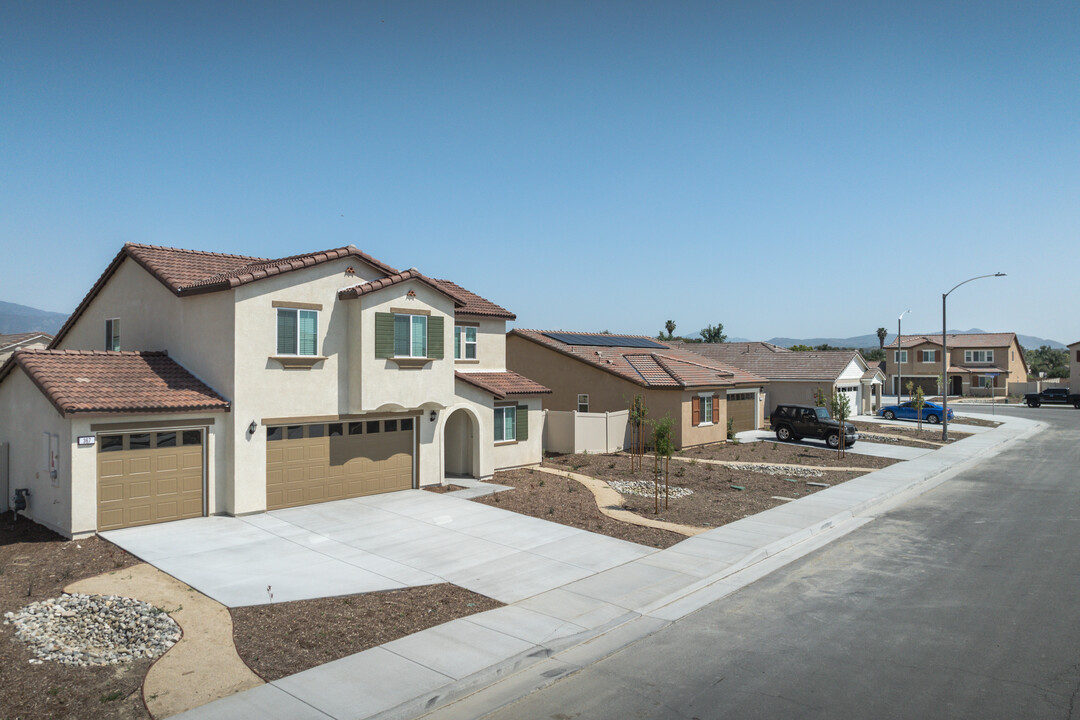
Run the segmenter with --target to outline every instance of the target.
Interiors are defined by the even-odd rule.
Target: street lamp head
[[[1008,275],[1006,273],[998,272],[999,273],[995,273],[994,277],[1003,277]]]

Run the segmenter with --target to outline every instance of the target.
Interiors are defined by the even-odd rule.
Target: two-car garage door
[[[270,510],[413,488],[414,462],[414,417],[362,421],[268,426],[267,433],[267,506]]]

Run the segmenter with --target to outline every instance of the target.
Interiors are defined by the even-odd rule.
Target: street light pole
[[[942,400],[942,442],[948,442],[948,386],[949,382],[948,373],[947,325],[946,314],[946,302],[948,295],[962,285],[975,280],[990,277],[1005,277],[1006,273],[998,273],[973,277],[958,284],[942,295],[942,381],[943,385]]]
[[[901,360],[902,356],[901,352],[902,346],[901,323],[902,317],[906,314],[911,313],[910,308],[902,313],[898,318],[898,331],[896,356],[897,370],[897,404],[899,405],[902,401],[902,364]]]

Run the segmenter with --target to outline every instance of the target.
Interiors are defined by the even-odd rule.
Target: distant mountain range
[[[0,301],[0,334],[11,334],[33,332],[44,332],[54,335],[68,318],[67,314],[45,311],[22,305]]]
[[[863,335],[845,338],[806,338],[802,339],[781,337],[775,337],[765,341],[783,347],[789,347],[800,344],[814,347],[822,344],[826,344],[836,347],[867,348],[875,348],[880,345],[876,334]],[[1026,349],[1033,349],[1045,345],[1058,349],[1065,349],[1066,345],[1058,341],[1020,334],[1018,334],[1019,343]],[[976,328],[962,331],[958,330],[949,330],[949,334],[958,333],[978,334],[988,332]],[[892,333],[887,336],[885,343],[887,344],[895,340],[896,334]],[[748,342],[748,340],[741,338],[729,338],[727,342]],[[905,332],[904,335],[920,333],[916,332]]]

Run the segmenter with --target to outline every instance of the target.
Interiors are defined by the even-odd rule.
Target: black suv
[[[839,444],[839,422],[833,419],[826,408],[803,405],[782,404],[777,406],[770,416],[770,428],[775,431],[778,439],[782,441],[797,441],[805,437],[824,439],[830,448],[837,448]],[[850,423],[845,423],[845,446],[852,446],[858,439],[857,427]]]

